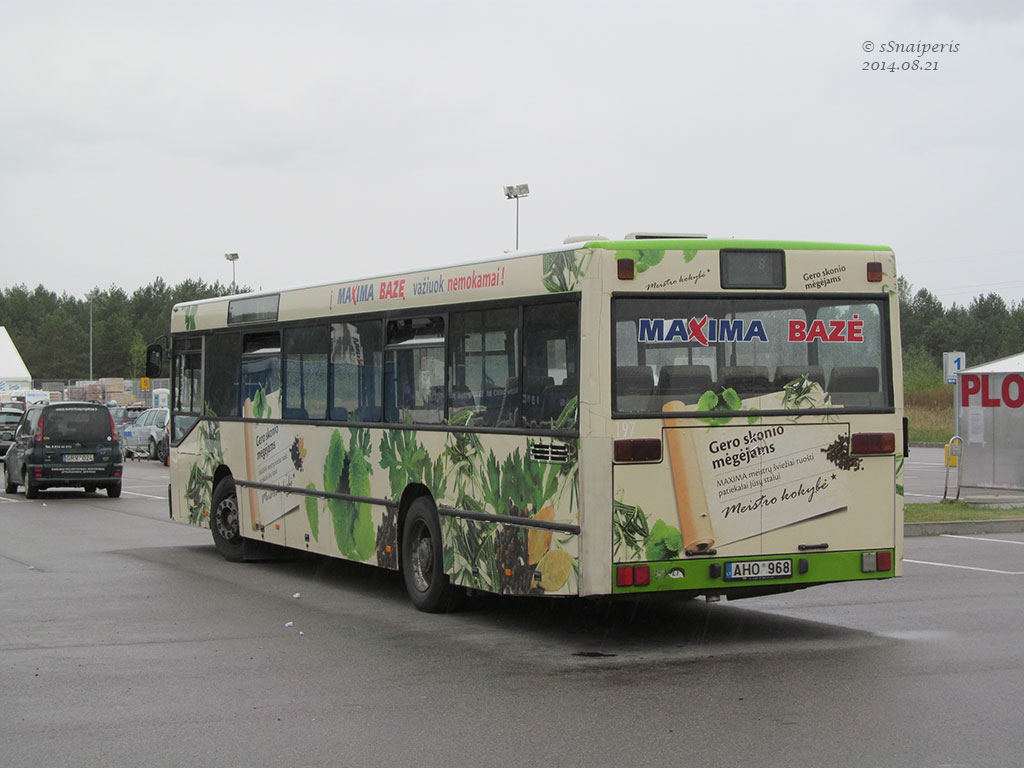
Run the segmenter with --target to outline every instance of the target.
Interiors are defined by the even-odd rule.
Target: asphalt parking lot
[[[399,575],[322,558],[231,564],[215,553],[209,532],[167,520],[167,469],[152,462],[128,462],[123,497],[45,490],[37,500],[0,495],[0,765],[9,766],[353,765],[500,766],[517,766],[739,764],[760,766],[1017,766],[1024,746],[1019,713],[1024,710],[1024,534],[940,535],[906,539],[903,577],[875,583],[847,583],[738,602],[490,599],[452,616],[428,616],[411,608]]]

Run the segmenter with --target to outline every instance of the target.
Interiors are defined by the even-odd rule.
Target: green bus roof
[[[892,251],[890,246],[842,243],[770,240],[710,239],[704,238],[668,238],[664,239],[597,240],[584,243],[583,247],[618,251],[625,250],[705,250],[738,249],[807,250],[838,251]]]

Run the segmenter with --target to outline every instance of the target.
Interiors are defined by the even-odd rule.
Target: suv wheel
[[[39,492],[39,488],[32,480],[31,476],[27,475],[24,477],[25,495],[27,499],[34,499],[38,497]]]

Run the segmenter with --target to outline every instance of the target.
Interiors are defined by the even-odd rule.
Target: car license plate
[[[746,561],[726,562],[724,576],[725,580],[755,580],[785,578],[792,577],[792,559],[778,559],[776,560]]]
[[[92,462],[95,457],[91,454],[64,454],[64,463],[79,463]]]

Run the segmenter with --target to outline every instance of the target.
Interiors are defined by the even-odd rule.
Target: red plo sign
[[[1004,406],[1011,408],[1019,408],[1024,406],[1024,376],[1016,372],[1003,375],[1002,382],[998,381],[999,373],[992,376],[994,380],[990,381],[990,374],[961,374],[961,406],[966,407],[971,406],[970,397],[980,394],[980,405],[984,408],[992,408]]]

